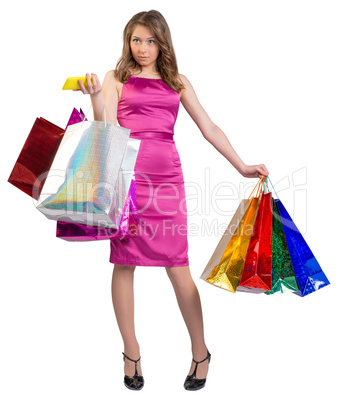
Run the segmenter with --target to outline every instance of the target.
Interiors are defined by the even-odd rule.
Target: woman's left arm
[[[234,149],[225,134],[210,118],[201,105],[192,86],[187,77],[180,73],[180,77],[186,88],[182,90],[180,99],[185,109],[197,125],[205,139],[213,145],[235,168],[239,173],[245,177],[256,177],[267,176],[270,174],[264,164],[254,165],[246,165],[239,156]]]

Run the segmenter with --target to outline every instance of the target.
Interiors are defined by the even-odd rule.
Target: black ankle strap
[[[196,361],[193,357],[193,361],[197,364],[201,363],[210,357],[211,355],[207,349],[207,356],[202,360],[198,362],[199,361]]]
[[[141,356],[136,360],[134,360],[130,358],[123,352],[122,353],[124,356],[125,357],[132,361],[136,363],[140,360]]]

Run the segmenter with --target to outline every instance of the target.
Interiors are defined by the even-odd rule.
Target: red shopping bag
[[[36,119],[10,175],[8,182],[9,182],[27,194],[38,200],[44,183],[62,139],[68,125],[76,123],[87,119],[80,107],[80,112],[74,107],[65,130],[41,117]]]
[[[272,192],[264,193],[264,191],[261,195],[259,207],[250,241],[242,274],[237,290],[242,291],[248,291],[254,293],[260,293],[272,289]]]
[[[12,184],[33,198],[38,199],[50,168],[63,136],[65,130],[43,118],[41,117],[36,119],[10,175],[7,181]]]

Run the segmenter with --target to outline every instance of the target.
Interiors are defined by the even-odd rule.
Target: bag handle
[[[268,179],[266,176],[265,185],[265,192],[266,190],[268,194],[269,190],[267,180]],[[265,193],[266,195],[266,192]]]
[[[85,114],[84,113],[84,118],[82,123],[80,127],[81,127],[85,120],[86,117],[87,119],[87,116],[92,107],[92,102],[89,108]],[[105,126],[105,128],[107,124],[106,117],[106,106],[104,103],[104,112]]]
[[[262,176],[262,180],[261,182],[259,191],[257,193],[257,197],[259,197],[259,203],[261,200],[261,198],[263,194],[263,186],[265,182],[264,177],[265,176]]]
[[[247,200],[246,199],[246,203],[248,202],[252,194],[258,185],[260,185],[257,190],[257,194],[258,193],[258,189],[261,187],[264,176],[262,176],[259,182],[256,184]],[[260,191],[259,192],[260,194]]]
[[[258,186],[256,193],[256,197],[258,197],[259,194],[261,199],[261,192],[263,185],[264,187],[264,192],[265,194],[265,189],[268,193],[270,191],[268,186],[268,182],[267,179],[269,180],[275,193],[277,197],[278,200],[279,198],[269,177],[268,175],[265,180],[263,180],[264,176],[262,176],[260,180],[253,189],[250,195],[246,201],[246,203],[248,202],[253,192],[256,188]]]
[[[273,189],[274,189],[275,195],[276,193],[277,199],[279,199],[280,200],[277,194],[271,181],[268,175],[267,177],[269,180],[271,184]]]

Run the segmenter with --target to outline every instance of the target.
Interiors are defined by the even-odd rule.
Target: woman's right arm
[[[92,102],[94,121],[105,121],[105,115],[104,111],[106,106],[106,121],[113,124],[117,124],[117,117],[118,95],[116,81],[113,70],[111,70],[106,73],[102,86],[100,84],[99,80],[95,74],[92,74],[93,86],[88,74],[86,74],[87,80],[87,89],[80,80],[78,81],[81,89],[84,94],[89,94]]]

